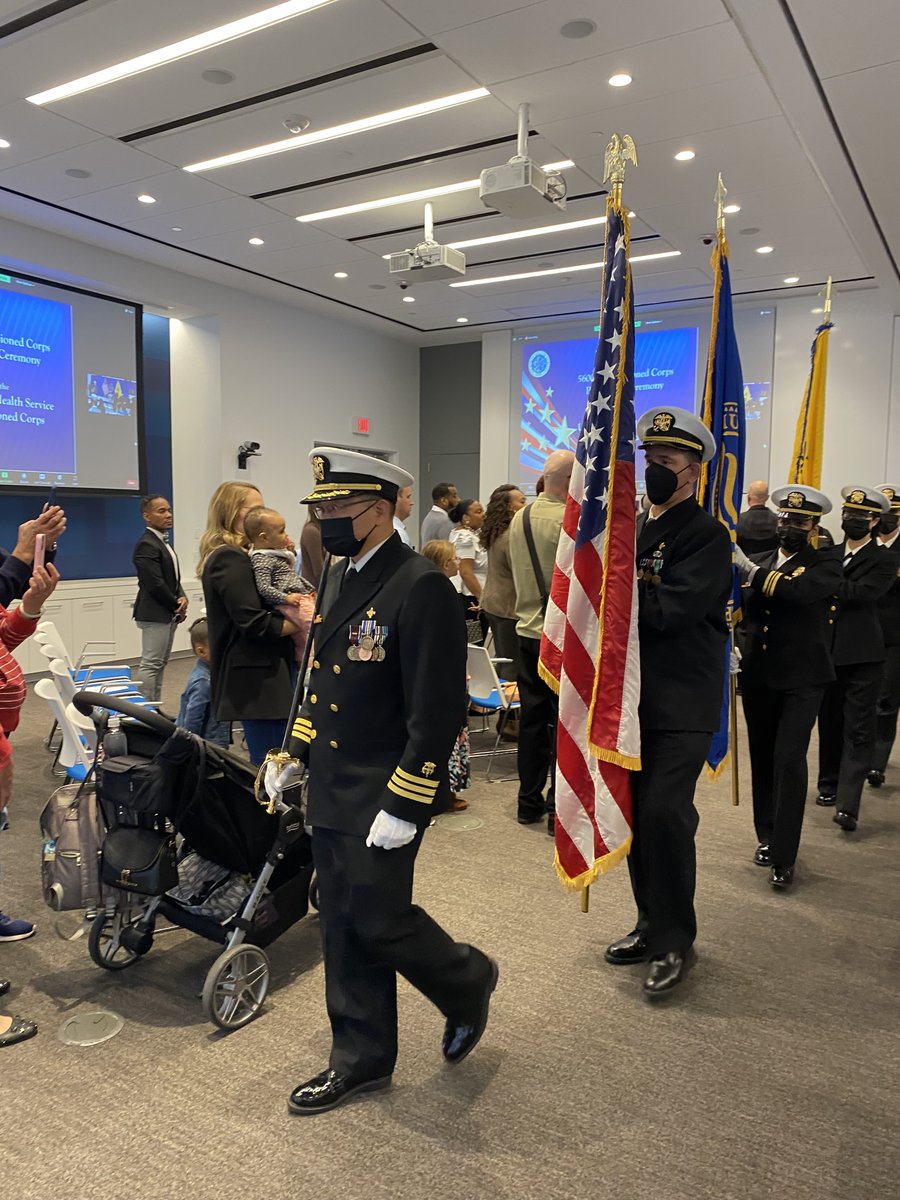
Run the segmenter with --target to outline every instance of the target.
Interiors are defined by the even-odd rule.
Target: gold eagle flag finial
[[[627,134],[620,136],[614,132],[605,152],[603,183],[610,182],[613,201],[617,204],[621,203],[621,191],[624,180],[626,163],[630,161],[636,167],[638,163],[636,148],[631,135]]]

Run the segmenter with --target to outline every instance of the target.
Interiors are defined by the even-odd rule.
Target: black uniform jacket
[[[891,586],[878,602],[879,616],[886,648],[900,645],[900,570],[898,571]],[[889,549],[882,544],[882,549],[897,556],[897,565],[900,569],[900,536],[898,537]]]
[[[413,552],[394,533],[360,571],[346,575],[343,562],[329,573],[323,601],[323,620],[314,627],[315,648],[307,696],[293,728],[292,753],[309,764],[308,821],[311,825],[365,837],[379,809],[423,827],[449,803],[448,758],[465,719],[467,643],[463,616],[452,584],[434,564]],[[366,621],[384,654],[365,661],[351,656]]]
[[[898,557],[893,550],[887,550],[876,541],[871,541],[858,550],[843,569],[843,575],[836,592],[836,619],[833,628],[832,655],[835,666],[847,666],[862,663],[882,662],[885,657],[885,645],[878,610],[879,601],[886,595],[897,577]],[[846,553],[846,542],[836,552],[842,561]]]
[[[238,547],[222,546],[213,551],[204,564],[202,578],[209,634],[211,707],[215,720],[267,719],[286,720],[291,712],[294,641],[283,634],[284,617],[264,607],[256,587],[249,555]]]
[[[835,676],[830,650],[835,613],[834,593],[840,585],[843,575],[839,551],[807,546],[776,569],[778,552],[756,556],[754,560],[761,567],[743,590],[743,627],[741,677],[748,686],[763,686],[776,690],[788,690],[825,685],[833,681]]]
[[[778,549],[777,530],[777,515],[764,505],[754,505],[739,515],[735,537],[738,545],[749,557]]]
[[[167,624],[173,620],[178,601],[184,594],[174,560],[166,544],[153,532],[148,529],[136,543],[133,553],[133,562],[138,576],[138,591],[133,608],[134,620]]]
[[[730,538],[724,527],[690,498],[648,522],[644,513],[638,520],[636,561],[638,574],[641,681],[640,721],[642,728],[713,732],[719,727],[724,681],[727,632],[726,608],[731,593],[733,568]]]

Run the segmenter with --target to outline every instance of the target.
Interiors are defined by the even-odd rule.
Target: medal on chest
[[[378,625],[371,619],[365,619],[358,624],[349,626],[349,644],[347,652],[348,659],[355,662],[379,662],[385,659],[384,643],[388,635],[389,627]]]
[[[639,582],[658,584],[661,582],[661,572],[664,560],[663,552],[665,548],[665,542],[663,542],[648,555],[641,559],[638,565],[637,577]]]

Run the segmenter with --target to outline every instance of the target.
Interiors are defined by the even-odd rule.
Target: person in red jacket
[[[8,735],[17,728],[26,690],[24,677],[12,651],[36,630],[44,604],[58,583],[59,575],[52,563],[44,567],[35,567],[19,608],[9,611],[0,604],[0,808],[8,808],[12,789],[12,752]],[[26,1018],[0,1014],[0,1047],[33,1037],[37,1030],[36,1023]],[[34,926],[28,922],[14,919],[0,911],[0,943],[22,940],[34,934]],[[0,995],[5,994],[10,986],[8,981],[0,980]]]

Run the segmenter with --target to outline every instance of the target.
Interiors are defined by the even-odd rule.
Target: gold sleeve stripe
[[[311,725],[296,721],[292,730],[292,736],[310,743],[313,734]]]
[[[431,804],[433,799],[432,795],[424,796],[408,790],[400,785],[393,778],[388,782],[388,789],[397,795],[403,798],[427,805]]]
[[[773,595],[775,588],[782,578],[781,572],[777,571],[771,571],[768,576],[763,586],[764,595],[771,597]]]
[[[420,787],[428,788],[432,791],[436,791],[439,785],[438,780],[432,780],[415,776],[398,767],[394,773],[397,778],[405,783],[410,783]]]
[[[433,790],[420,787],[401,778],[395,773],[390,782],[406,791],[411,792],[427,800],[432,800],[437,793]]]

